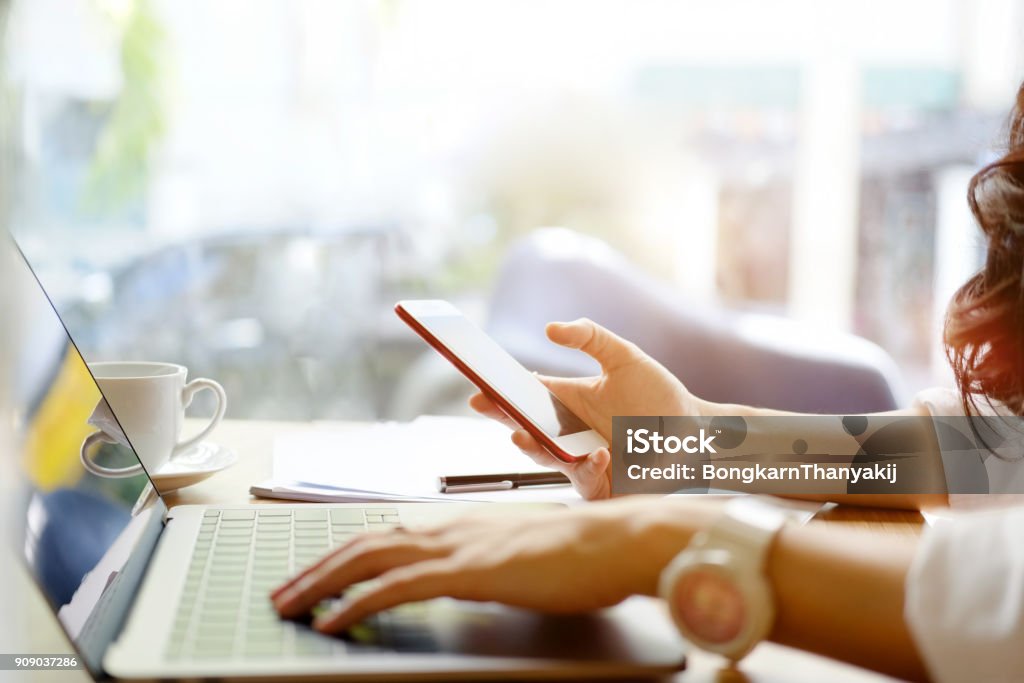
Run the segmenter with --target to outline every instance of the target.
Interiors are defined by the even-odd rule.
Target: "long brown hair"
[[[947,311],[944,334],[947,356],[953,368],[965,414],[978,414],[978,401],[981,397],[990,405],[997,401],[1017,415],[1024,415],[1024,84],[1021,85],[1009,120],[1007,150],[1001,158],[985,166],[970,180],[967,202],[987,242],[987,253],[983,267],[955,293]]]

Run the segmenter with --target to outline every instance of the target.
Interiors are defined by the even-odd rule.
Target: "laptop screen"
[[[84,438],[96,429],[88,420],[102,399],[99,388],[30,268],[8,235],[0,233],[0,311],[3,315],[0,351],[0,391],[6,394],[0,402],[4,424],[13,426],[9,446],[0,451],[7,461],[0,470],[6,480],[4,517],[17,551],[89,670],[97,674],[104,650],[118,632],[162,525],[164,507],[145,474],[124,478],[106,478],[89,473],[81,463],[80,448]],[[139,462],[134,452],[124,446],[103,443],[92,459],[111,468]]]

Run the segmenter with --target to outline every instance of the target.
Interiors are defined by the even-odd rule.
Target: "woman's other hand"
[[[538,377],[570,410],[611,443],[612,416],[675,415],[705,415],[706,404],[692,395],[676,377],[635,345],[588,319],[581,319],[570,323],[549,323],[546,329],[547,337],[556,344],[586,352],[600,364],[602,374],[593,377],[577,378]],[[604,447],[571,464],[557,459],[483,394],[478,393],[470,398],[470,406],[482,414],[502,422],[514,430],[512,442],[541,466],[557,470],[568,476],[582,497],[592,500],[610,497],[610,454]]]

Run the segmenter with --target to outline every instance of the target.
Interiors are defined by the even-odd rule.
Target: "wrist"
[[[720,515],[721,501],[708,499],[692,500],[681,496],[660,498],[642,507],[633,518],[633,535],[639,548],[643,549],[644,564],[649,570],[642,586],[636,592],[651,596],[658,596],[658,580],[661,572],[675,556],[687,546],[697,532],[711,524]]]
[[[691,394],[688,402],[691,407],[688,412],[693,415],[703,417],[721,415],[723,405],[697,397]]]

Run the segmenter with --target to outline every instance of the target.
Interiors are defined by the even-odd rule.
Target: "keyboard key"
[[[255,641],[274,642],[280,642],[284,640],[287,635],[287,630],[278,622],[272,622],[269,621],[256,624],[251,624],[245,635],[245,639],[247,643],[251,643]]]
[[[252,566],[252,574],[257,575],[273,573],[280,571],[287,571],[289,564],[289,557],[282,557],[280,558],[262,558],[254,562]]]
[[[237,610],[241,604],[241,591],[228,593],[226,589],[222,588],[217,590],[215,594],[208,594],[202,601],[199,607],[201,612],[224,611],[230,609]]]
[[[254,566],[251,575],[251,580],[256,581],[276,581],[290,574],[289,567],[289,563],[281,563],[279,564]]]
[[[221,520],[251,520],[255,518],[255,511],[251,510],[224,510],[221,514]]]
[[[249,553],[235,554],[224,553],[213,558],[210,562],[210,569],[207,573],[212,576],[221,577],[226,573],[245,573],[245,568],[249,563]]]
[[[249,546],[251,542],[251,538],[248,536],[232,536],[220,536],[217,541],[218,546],[235,545],[240,545]]]
[[[222,611],[205,611],[202,613],[203,627],[214,632],[219,632],[217,628],[224,629],[230,626],[233,633],[233,627],[237,620],[238,616],[237,609],[230,609]]]
[[[338,508],[330,510],[330,516],[332,524],[342,524],[363,526],[364,522],[364,513],[362,509],[354,508]]]
[[[220,615],[212,615],[204,616],[204,620],[195,631],[197,641],[214,641],[229,642],[234,640],[236,629],[236,623],[232,621],[223,621],[219,619]]]
[[[250,580],[253,586],[262,586],[275,585],[292,574],[288,565],[281,565],[283,566],[253,568]]]
[[[292,536],[290,527],[282,526],[278,526],[264,527],[262,526],[257,529],[256,536],[257,539],[275,539],[273,538],[287,539]]]
[[[289,519],[292,515],[292,510],[289,508],[285,508],[270,506],[269,508],[258,510],[258,516],[260,519],[284,517]]]
[[[248,612],[250,619],[268,617],[272,617],[275,622],[277,621],[276,613],[271,600],[269,594],[259,594],[255,592],[251,592],[248,608]]]
[[[227,534],[218,538],[211,556],[215,557],[219,555],[230,554],[248,554],[247,548],[237,546],[248,546],[251,539],[246,535]]]
[[[288,559],[290,547],[286,544],[276,545],[268,545],[260,544],[255,548],[253,560],[256,562],[267,559]]]
[[[326,539],[327,535],[326,526],[322,529],[310,529],[296,528],[292,534],[297,538],[321,538]]]
[[[302,655],[326,655],[331,653],[332,647],[331,639],[313,634],[297,634],[295,645],[295,653]]]
[[[253,562],[254,566],[261,566],[271,564],[287,564],[289,558],[291,554],[291,548],[286,546],[281,548],[257,548],[253,554]]]
[[[285,526],[290,525],[292,520],[290,516],[280,516],[266,517],[260,516],[257,521],[260,527],[267,526]]]
[[[296,521],[321,520],[327,520],[327,511],[323,509],[316,509],[306,510],[300,509],[293,512],[293,517]]]
[[[237,606],[240,604],[244,586],[240,580],[237,588],[227,585],[220,585],[215,582],[208,584],[208,589],[199,603],[199,607],[201,610],[222,608],[232,606]]]
[[[219,553],[213,557],[211,564],[211,568],[221,568],[229,566],[245,568],[249,561],[248,553]]]
[[[247,519],[245,520],[225,520],[220,523],[219,527],[221,530],[238,528],[251,529],[255,527],[255,521]]]
[[[295,548],[294,557],[296,565],[308,566],[308,565],[319,561],[329,553],[329,548],[325,546],[323,547],[314,546],[304,547],[300,546]]]
[[[328,521],[325,516],[324,518],[312,519],[295,519],[294,524],[295,528],[314,528],[323,529],[327,527]]]
[[[328,538],[324,535],[317,535],[315,536],[298,536],[294,538],[294,544],[296,548],[302,547],[317,546],[327,547],[328,543]]]

